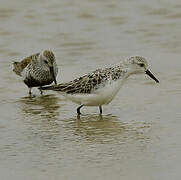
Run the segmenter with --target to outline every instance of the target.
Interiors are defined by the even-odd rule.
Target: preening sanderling
[[[58,72],[58,68],[57,66],[55,57],[52,51],[48,50],[44,50],[44,51],[40,53],[34,54],[26,58],[25,58],[20,62],[13,62],[14,67],[13,71],[18,75],[22,77],[25,84],[28,86],[29,90],[29,94],[31,94],[31,88],[34,87],[40,87],[42,86],[51,84],[54,81],[57,85],[56,78]]]

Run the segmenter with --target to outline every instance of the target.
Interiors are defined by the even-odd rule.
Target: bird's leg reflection
[[[37,96],[37,97],[34,95],[30,95],[32,96],[21,98],[18,102],[22,105],[20,106],[23,112],[23,114],[30,114],[31,116],[30,115],[31,119],[33,114],[37,116],[39,114],[41,118],[50,119],[54,118],[56,119],[59,113],[58,109],[60,108],[60,105],[58,104],[59,100],[55,95]]]
[[[102,114],[99,114],[99,120],[103,120],[103,118]]]
[[[42,88],[41,86],[39,90],[41,95],[43,95],[43,90],[40,89]]]
[[[77,114],[77,119],[75,120],[80,121],[81,121],[81,115],[79,114]],[[96,120],[100,121],[98,120],[103,120],[103,118],[102,114],[99,114],[98,119]]]
[[[77,120],[80,120],[80,114],[77,114]]]

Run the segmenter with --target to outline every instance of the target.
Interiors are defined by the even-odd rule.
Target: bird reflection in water
[[[45,96],[33,97],[24,97],[21,99],[20,100],[23,113],[27,115],[27,114],[34,115],[40,115],[41,117],[52,118],[56,118],[59,114],[59,110],[58,112],[60,105],[57,103],[60,102],[60,99],[54,95],[43,95]]]
[[[149,141],[149,136],[147,133],[151,127],[151,124],[147,122],[136,122],[134,123],[129,121],[129,123],[125,123],[126,121],[127,120],[123,121],[119,118],[115,116],[108,114],[110,115],[87,115],[79,116],[69,119],[63,121],[67,123],[65,127],[69,129],[70,128],[72,129],[74,134],[76,137],[78,136],[84,139],[90,143],[103,143],[101,144],[107,143],[111,143],[115,142],[121,143],[125,143],[126,141],[133,140]]]

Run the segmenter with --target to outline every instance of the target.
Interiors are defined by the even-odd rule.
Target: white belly
[[[72,101],[78,104],[84,104],[86,106],[99,106],[101,105],[110,103],[118,92],[121,87],[123,80],[114,81],[113,83],[113,81],[109,83],[105,86],[98,89],[94,92],[90,94],[72,94],[74,95],[66,94],[65,96]]]

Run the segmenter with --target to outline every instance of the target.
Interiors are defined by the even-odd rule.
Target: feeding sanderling
[[[130,75],[135,74],[145,73],[148,75],[158,83],[159,82],[149,70],[147,69],[148,65],[146,60],[144,57],[136,56],[135,57],[131,57],[121,62],[118,66],[102,69],[98,69],[88,74],[74,80],[66,83],[62,83],[58,85],[49,86],[40,88],[43,90],[52,90],[61,92],[65,97],[76,103],[80,105],[77,109],[77,113],[81,115],[80,110],[83,106],[99,106],[100,114],[102,114],[102,105],[110,103],[118,92],[124,82]]]
[[[31,88],[34,87],[40,87],[42,86],[51,84],[54,81],[57,85],[56,78],[58,72],[58,68],[57,66],[55,57],[52,51],[48,50],[44,50],[44,51],[40,53],[34,54],[26,58],[25,58],[20,62],[13,62],[14,67],[13,71],[18,75],[22,77],[25,84],[28,86],[29,90],[29,94],[31,94]],[[43,92],[40,89],[41,93]]]

